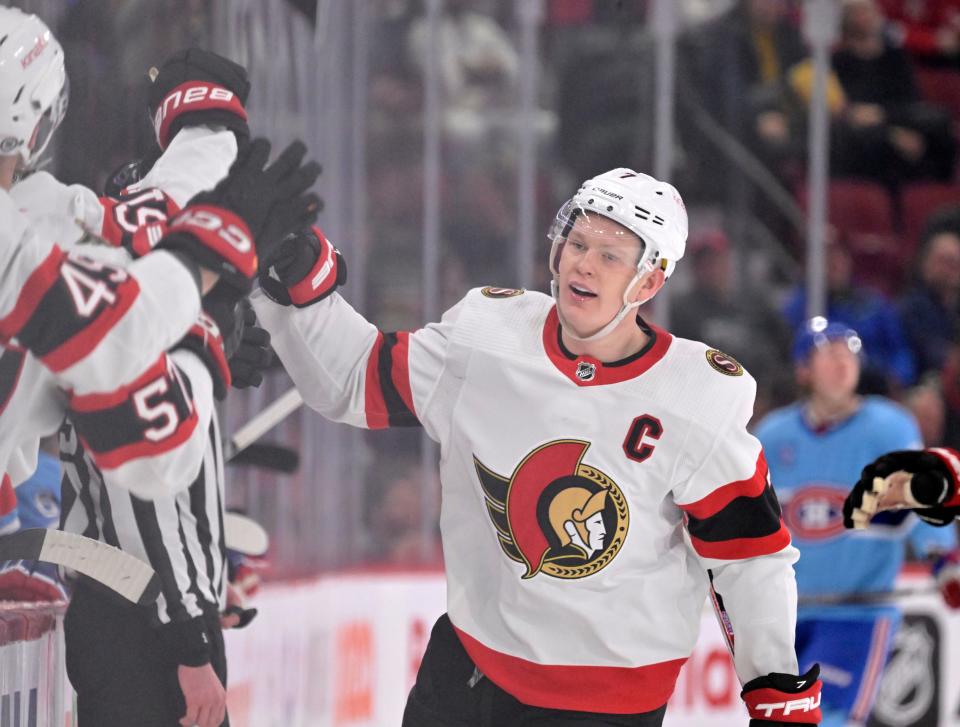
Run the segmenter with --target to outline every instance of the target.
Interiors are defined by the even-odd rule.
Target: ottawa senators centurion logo
[[[591,444],[578,440],[555,440],[542,445],[526,456],[509,478],[496,474],[474,456],[474,463],[484,492],[487,511],[496,529],[501,547],[507,557],[525,566],[524,580],[542,573],[562,579],[583,578],[599,571],[609,564],[621,549],[628,531],[629,517],[626,499],[617,484],[603,472],[581,461]]]

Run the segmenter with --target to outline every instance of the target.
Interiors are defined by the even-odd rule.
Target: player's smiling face
[[[565,323],[571,327],[576,335],[585,337],[599,330],[616,316],[622,306],[624,292],[636,274],[643,246],[639,238],[620,224],[596,214],[586,214],[577,218],[564,243],[558,266],[558,281],[559,291],[557,304]]]

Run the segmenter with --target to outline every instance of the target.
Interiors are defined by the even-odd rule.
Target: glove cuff
[[[204,665],[210,662],[210,644],[206,633],[204,620],[201,616],[184,621],[173,622],[160,626],[157,631],[163,649],[171,661],[179,665],[195,667]]]
[[[176,348],[189,350],[200,358],[210,373],[213,383],[214,395],[219,402],[224,399],[232,382],[230,370],[224,350],[224,344],[221,332],[215,321],[207,313],[202,312],[185,337],[177,344]]]
[[[957,483],[960,478],[960,457],[956,451],[948,448],[931,448],[924,451],[937,457],[937,458],[943,466],[943,473],[946,477],[950,490],[948,497],[939,504],[943,507],[955,507],[960,506],[960,488],[957,487]]]
[[[749,713],[751,720],[767,721],[779,724],[820,724],[822,717],[820,708],[822,683],[819,679],[819,665],[815,665],[806,674],[799,676],[789,674],[773,673],[752,680],[745,685],[741,694]]]
[[[192,80],[179,85],[167,93],[154,110],[153,123],[156,138],[161,149],[165,149],[171,140],[183,126],[196,124],[222,125],[244,137],[249,137],[247,122],[247,114],[242,102],[233,91],[222,85],[210,81]]]
[[[188,205],[170,224],[168,234],[158,243],[165,247],[185,250],[195,256],[201,265],[216,271],[228,282],[244,292],[248,291],[253,277],[257,273],[258,261],[252,235],[245,221],[235,213],[225,208],[207,204]]]
[[[298,282],[287,288],[290,301],[294,306],[302,308],[322,300],[327,297],[340,285],[346,280],[346,267],[343,257],[317,226],[312,226],[311,230],[321,245],[317,258],[309,272]]]

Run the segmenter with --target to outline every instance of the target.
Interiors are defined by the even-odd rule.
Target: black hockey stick
[[[301,406],[303,401],[296,387],[290,389],[269,405],[236,431],[223,446],[224,458],[228,462],[236,458],[240,452],[248,448],[258,439]]]
[[[245,448],[236,452],[227,462],[232,465],[252,466],[288,474],[294,473],[298,470],[300,458],[298,452],[291,448],[271,443],[252,443]]]
[[[139,605],[148,605],[155,602],[160,593],[160,580],[152,567],[138,558],[108,544],[79,535],[54,529],[30,528],[0,537],[0,560],[29,560],[46,562],[72,569],[96,581],[130,601]]]

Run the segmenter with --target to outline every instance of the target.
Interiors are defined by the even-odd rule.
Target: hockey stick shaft
[[[29,560],[45,562],[69,568],[96,581],[130,601],[142,605],[148,605],[156,600],[160,592],[160,579],[151,566],[138,558],[108,544],[76,534],[53,529],[31,528],[0,537],[0,560]]]
[[[236,431],[227,443],[224,449],[224,459],[229,461],[275,426],[294,412],[303,404],[303,400],[298,390],[294,386],[269,405]]]
[[[825,594],[805,596],[801,596],[798,600],[798,606],[832,606],[855,605],[879,605],[891,603],[901,599],[917,596],[929,595],[938,593],[940,588],[935,584],[921,586],[900,588],[887,591],[881,591]]]

